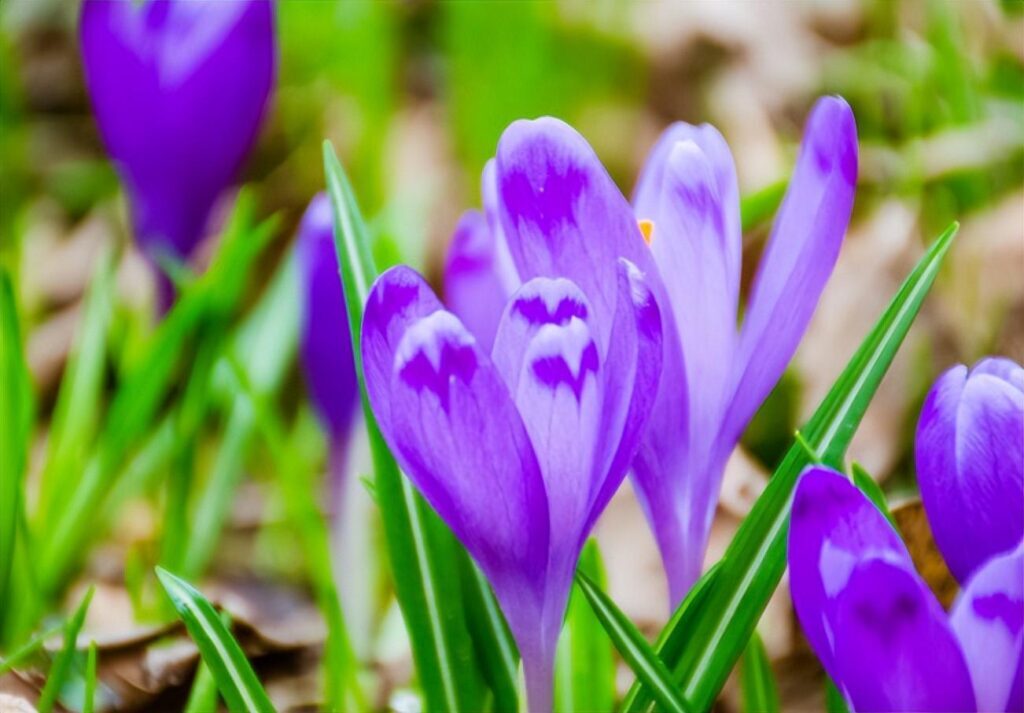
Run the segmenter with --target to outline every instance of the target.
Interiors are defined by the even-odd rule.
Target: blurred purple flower
[[[333,236],[333,219],[331,206],[326,193],[319,193],[310,203],[300,224],[296,250],[302,295],[300,359],[311,400],[330,439],[335,493],[339,493],[344,455],[359,395],[349,324]]]
[[[852,113],[843,99],[828,97],[818,101],[809,120],[797,165],[756,277],[741,329],[737,329],[741,254],[741,235],[737,178],[728,146],[714,127],[674,124],[661,136],[640,176],[632,209],[599,164],[586,142],[569,126],[552,119],[513,123],[502,139],[496,161],[483,172],[484,213],[470,212],[462,219],[450,249],[444,284],[450,306],[484,343],[493,334],[503,298],[520,277],[565,276],[575,281],[592,302],[606,305],[610,273],[618,257],[627,257],[646,274],[663,316],[665,353],[658,399],[634,466],[635,482],[662,553],[674,603],[681,600],[700,572],[725,463],[749,420],[781,376],[804,331],[836,259],[851,212],[857,169],[856,130]],[[551,140],[522,141],[520,137],[547,133]]]
[[[560,270],[539,248],[566,239],[566,232],[614,229],[607,214],[624,207],[628,236],[637,230],[627,205],[582,138],[559,121],[514,123],[503,136],[497,166],[503,197],[503,230],[515,230],[519,245],[535,244],[537,262],[515,256],[526,281],[504,306],[491,356],[452,313],[445,310],[417,273],[407,267],[393,267],[378,279],[368,300],[361,346],[370,400],[383,433],[403,470],[471,553],[493,587],[523,656],[529,711],[550,710],[555,648],[577,559],[595,520],[625,477],[651,407],[662,362],[662,331],[656,301],[642,272],[608,241],[607,254],[589,269]]]
[[[948,616],[915,569],[906,547],[883,514],[845,477],[827,468],[814,466],[801,476],[793,502],[789,539],[790,586],[796,612],[810,644],[855,711],[1018,711],[1024,709],[1022,678],[1022,640],[1024,625],[1024,544],[987,560],[966,581]],[[970,523],[957,516],[961,529],[970,529]]]
[[[1024,539],[1024,368],[1007,359],[989,358],[981,361],[969,370],[963,364],[948,370],[934,384],[923,405],[917,431],[915,452],[920,490],[936,542],[953,574],[962,584],[990,557],[1013,547]]]
[[[635,481],[656,536],[668,574],[672,602],[679,603],[699,575],[726,461],[748,422],[779,379],[798,344],[836,260],[852,209],[857,170],[857,135],[852,111],[842,99],[829,96],[818,101],[811,113],[793,175],[756,274],[740,328],[737,329],[742,245],[736,171],[726,142],[715,128],[678,123],[668,128],[654,148],[638,182],[633,204],[638,218],[647,221],[652,252],[667,291],[669,311],[677,331],[683,358],[675,370],[666,365],[657,402],[634,466]]]
[[[101,135],[124,180],[130,203],[136,238],[152,263],[161,255],[186,260],[200,239],[214,202],[235,177],[256,137],[269,100],[275,69],[273,10],[270,0],[238,0],[231,2],[184,0],[148,0],[143,3],[84,0],[81,17],[80,40],[86,81]],[[167,279],[159,272],[162,306],[167,307],[174,294]]]

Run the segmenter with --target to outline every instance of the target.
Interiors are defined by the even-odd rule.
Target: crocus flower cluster
[[[483,175],[483,213],[468,211],[458,225],[447,260],[445,282],[447,302],[485,345],[492,339],[503,302],[519,280],[534,274],[562,274],[577,279],[589,296],[595,280],[605,279],[600,266],[623,254],[638,262],[637,252],[649,253],[642,261],[662,313],[665,336],[664,368],[652,417],[634,464],[635,482],[664,559],[673,602],[679,602],[699,575],[726,460],[753,414],[779,379],[798,344],[836,260],[852,207],[857,171],[857,135],[852,112],[842,99],[826,96],[813,109],[790,184],[754,281],[741,326],[737,330],[742,246],[736,171],[728,146],[714,127],[677,123],[668,128],[654,148],[638,181],[632,209],[609,184],[606,197],[595,203],[585,173],[574,172],[572,165],[545,175],[545,183],[525,192],[520,183],[502,174],[502,148],[517,131],[513,124]],[[520,219],[508,216],[507,202],[529,202],[531,240],[524,241]],[[565,226],[550,205],[559,201],[574,205],[582,223]]]
[[[300,224],[296,248],[300,285],[302,292],[301,313],[300,355],[303,372],[311,400],[329,439],[334,494],[340,494],[343,462],[358,399],[358,385],[348,319],[333,236],[333,217],[329,199],[325,193],[319,193],[310,203]]]
[[[944,374],[930,392],[921,415],[916,444],[918,475],[926,512],[939,548],[963,588],[948,615],[917,573],[907,549],[888,520],[847,478],[825,467],[812,467],[801,476],[793,504],[789,541],[790,582],[795,609],[812,647],[855,711],[1024,711],[1024,648],[1024,370],[1005,359],[980,361],[970,372],[961,365]]]
[[[171,0],[126,1],[84,0],[80,25],[80,41],[87,86],[100,132],[127,188],[136,238],[152,263],[163,257],[184,261],[197,245],[216,199],[235,177],[256,138],[267,105],[275,70],[273,11],[270,0],[234,0],[230,2]],[[168,280],[158,271],[161,304],[167,307],[173,294]]]
[[[525,281],[503,307],[490,354],[455,315],[445,309],[419,276],[406,267],[393,268],[377,279],[366,306],[362,336],[362,352],[368,396],[382,431],[405,472],[475,558],[492,585],[523,656],[530,710],[549,710],[555,648],[579,552],[596,519],[622,481],[633,458],[657,392],[663,353],[662,322],[651,276],[657,277],[628,205],[581,136],[561,122],[543,119],[513,124],[502,137],[494,170],[501,193],[501,221],[519,273]]]

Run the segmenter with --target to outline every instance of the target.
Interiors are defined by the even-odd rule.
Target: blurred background
[[[479,175],[508,122],[549,113],[569,121],[589,140],[627,196],[645,155],[663,127],[675,120],[714,123],[733,147],[742,193],[773,201],[792,166],[804,118],[817,95],[836,92],[852,104],[860,133],[861,171],[854,217],[840,260],[791,368],[752,424],[728,469],[708,560],[718,557],[801,422],[817,404],[927,244],[953,219],[962,230],[926,305],[854,440],[850,455],[881,483],[893,502],[907,498],[907,531],[915,531],[912,435],[924,391],[943,368],[994,353],[1024,361],[1024,3],[1019,0],[794,0],[789,2],[568,0],[549,3],[408,1],[383,3],[292,0],[276,4],[279,74],[269,116],[244,172],[258,217],[280,216],[269,246],[252,265],[230,324],[265,331],[266,392],[319,473],[325,448],[311,421],[302,380],[294,363],[297,303],[269,297],[280,276],[299,219],[311,197],[323,187],[322,140],[333,141],[377,236],[377,261],[413,263],[437,286],[448,242],[461,210],[479,205]],[[153,331],[151,277],[132,243],[122,188],[99,139],[84,87],[76,34],[78,3],[68,0],[2,0],[0,15],[0,254],[14,279],[35,400],[28,498],[47,454],[47,439],[68,359],[80,341],[87,288],[110,258],[113,309],[96,397],[97,418],[137,346]],[[280,707],[307,705],[322,628],[308,593],[310,576],[294,558],[295,536],[274,500],[274,465],[259,437],[232,440],[233,400],[225,397],[211,407],[196,430],[194,472],[198,483],[214,482],[226,462],[225,443],[232,444],[237,477],[219,497],[225,508],[194,573],[246,629]],[[66,595],[73,608],[86,581],[100,583],[86,629],[104,635],[124,708],[174,705],[195,663],[195,649],[153,648],[138,627],[152,584],[145,584],[162,528],[160,478],[172,457],[144,460],[160,442],[158,425],[128,446],[137,483],[95,518],[100,541]],[[380,531],[368,507],[336,537],[343,570],[369,582],[359,591],[343,591],[355,640],[378,680],[379,698],[399,707],[410,672],[407,646],[379,559]],[[649,634],[668,616],[664,580],[652,539],[629,489],[623,488],[597,528],[613,598]],[[760,625],[787,711],[823,708],[823,674],[798,633],[783,585]],[[750,282],[771,215],[754,213],[744,240],[744,286]],[[30,673],[0,677],[0,690],[18,692],[37,685]],[[359,438],[348,457],[354,474],[370,472]],[[732,686],[720,701],[722,711],[738,708]],[[224,222],[235,196],[229,195],[213,227]],[[197,263],[216,253],[213,236]],[[182,390],[190,371],[178,365]]]

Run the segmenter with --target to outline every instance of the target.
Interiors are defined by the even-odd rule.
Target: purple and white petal
[[[631,208],[584,138],[564,122],[546,117],[532,121],[518,120],[507,128],[500,139],[496,160],[496,170],[503,228],[510,252],[520,275],[525,280],[540,276],[568,278],[581,288],[599,316],[597,322],[602,346],[606,343],[617,301],[616,274],[618,257],[626,257],[646,274],[655,274],[652,259],[645,245]]]
[[[391,268],[380,275],[373,284],[366,302],[361,333],[361,351],[364,381],[371,407],[382,431],[391,431],[391,379],[398,345],[407,330],[420,319],[443,309],[443,305],[420,275],[407,266],[400,265]]]
[[[941,606],[918,575],[901,564],[874,557],[856,563],[837,599],[835,618],[835,673],[855,711],[942,711],[959,712],[976,710],[974,692],[962,651]]]
[[[965,585],[950,613],[951,626],[961,645],[972,679],[979,711],[1021,711],[1024,707],[1021,685],[1024,647],[1024,544],[1014,550],[993,558],[979,568]]]
[[[1024,538],[1024,393],[1014,384],[1013,369],[1001,369],[999,363],[987,362],[970,371],[962,365],[948,370],[936,382],[922,406],[915,443],[915,456],[922,499],[937,543],[950,569],[960,582],[965,582],[974,570],[992,556],[1012,548]],[[1004,371],[1010,378],[1001,378]]]
[[[480,565],[492,585],[515,634],[533,626],[541,610],[548,559],[549,529],[545,486],[527,432],[502,379],[466,329],[450,312],[437,311],[411,324],[402,337],[396,350],[390,388],[391,426],[381,430],[403,470]]]
[[[857,176],[857,132],[851,108],[840,97],[824,97],[817,102],[809,118],[795,169],[756,275],[741,331],[736,368],[734,395],[723,430],[723,440],[734,443],[750,418],[777,382],[793,354],[815,309],[818,299],[835,264],[851,213]]]
[[[599,484],[590,505],[590,513],[581,533],[580,548],[598,517],[621,484],[638,449],[655,401],[662,368],[663,348],[662,322],[656,300],[643,274],[632,263],[620,258],[619,275],[619,302],[612,327],[608,350],[604,357],[604,395],[600,442],[596,445],[600,452],[596,459],[595,477]]]
[[[499,321],[507,300],[511,293],[506,291],[498,272],[495,237],[489,227],[486,218],[480,211],[471,210],[464,213],[457,225],[446,258],[444,273],[444,296],[446,305],[470,330],[477,338],[484,352],[490,352]]]
[[[788,550],[791,595],[798,618],[811,645],[829,674],[841,681],[835,635],[837,597],[848,587],[851,574],[858,563],[871,559],[883,560],[913,573],[913,564],[905,546],[889,522],[869,499],[841,474],[822,466],[809,466],[799,478],[792,506]]]

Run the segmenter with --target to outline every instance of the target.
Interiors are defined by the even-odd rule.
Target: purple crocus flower
[[[185,260],[199,242],[214,202],[235,177],[256,138],[267,105],[275,70],[273,14],[270,0],[237,0],[230,2],[183,0],[148,0],[144,3],[84,0],[81,17],[80,38],[86,82],[103,140],[125,182],[137,240],[151,262],[162,256]],[[159,271],[162,306],[167,307],[173,296],[169,281]]]
[[[829,468],[812,466],[802,475],[794,497],[789,537],[790,585],[795,608],[804,631],[824,667],[856,711],[1018,711],[1024,709],[1022,681],[1022,647],[1024,623],[1024,544],[988,559],[966,581],[948,616],[916,571],[908,551],[889,521],[849,480]],[[971,526],[960,513],[956,520],[964,530]]]
[[[953,574],[963,584],[990,557],[1013,547],[1024,538],[1024,369],[1007,358],[987,358],[970,369],[961,364],[945,372],[934,384],[923,405],[916,436],[916,460],[920,490],[936,542]]]
[[[741,255],[741,229],[736,172],[727,144],[715,128],[678,123],[667,129],[652,152],[638,182],[634,203],[637,218],[648,222],[652,252],[667,291],[669,309],[682,352],[680,374],[665,368],[659,397],[635,464],[635,481],[660,548],[668,576],[672,602],[679,603],[699,575],[726,461],[748,422],[779,379],[798,344],[836,260],[852,209],[857,170],[857,135],[852,111],[842,99],[828,96],[818,101],[808,120],[798,160],[751,289],[741,325],[737,330]]]
[[[300,224],[297,245],[297,257],[302,297],[300,358],[310,397],[330,440],[332,473],[335,493],[340,492],[343,461],[358,398],[358,388],[348,319],[333,236],[333,217],[329,199],[325,193],[319,193],[310,203]]]
[[[661,367],[661,325],[656,303],[640,270],[626,260],[615,263],[609,304],[595,304],[579,286],[566,278],[532,278],[519,288],[503,309],[490,357],[459,319],[445,309],[419,275],[407,267],[394,267],[377,278],[367,301],[362,336],[362,352],[368,396],[382,432],[402,468],[475,559],[490,582],[523,656],[530,711],[549,711],[555,649],[579,553],[595,521],[626,474],[651,407]]]

